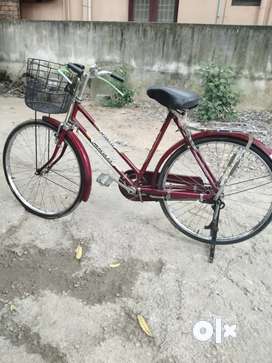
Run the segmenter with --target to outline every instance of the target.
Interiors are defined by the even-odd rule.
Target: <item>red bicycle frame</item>
[[[177,117],[173,113],[169,112],[154,142],[152,147],[147,156],[141,168],[137,168],[131,160],[124,153],[119,151],[116,147],[98,127],[93,117],[85,109],[80,103],[75,102],[71,116],[72,123],[76,125],[79,130],[84,136],[101,155],[107,162],[120,176],[128,185],[134,188],[143,195],[151,196],[151,200],[167,197],[171,199],[183,199],[198,200],[196,199],[209,200],[211,197],[211,193],[206,195],[202,193],[193,192],[194,186],[193,179],[191,182],[193,186],[187,190],[162,190],[157,188],[156,181],[158,180],[153,180],[150,185],[146,185],[144,178],[146,175],[148,167],[164,135],[170,124],[173,119],[182,134],[186,144],[190,145],[193,154],[210,183],[215,194],[218,189],[216,184],[216,180],[197,149],[193,147],[193,144],[180,124]],[[136,177],[136,180],[131,180],[124,171],[119,170],[103,152],[96,143],[93,142],[87,131],[78,120],[77,116],[80,112],[104,138],[127,164],[131,169]],[[148,179],[150,180],[150,171]],[[155,177],[152,174],[152,180]]]
[[[74,104],[71,112],[70,125],[77,128],[109,165],[119,174],[121,185],[127,186],[135,191],[134,196],[125,193],[121,186],[120,188],[123,194],[129,199],[137,201],[153,201],[161,199],[192,200],[198,200],[211,202],[218,190],[217,181],[197,148],[195,147],[194,140],[207,136],[223,135],[224,133],[217,131],[209,131],[201,132],[191,135],[183,125],[179,121],[178,117],[174,113],[169,112],[141,168],[137,168],[131,160],[124,153],[119,151],[106,135],[99,129],[94,119],[77,100]],[[158,188],[158,179],[160,174],[160,170],[165,161],[179,148],[186,144],[210,184],[205,186],[201,178],[194,176],[168,175],[169,181],[175,183],[174,187],[162,189]],[[59,148],[65,137],[68,137],[79,151],[84,167],[84,188],[82,200],[87,201],[91,190],[91,169],[89,159],[84,147],[75,133],[71,130],[61,126],[59,122],[48,116],[43,119],[59,128],[58,137],[58,142],[51,158],[40,170],[48,166],[52,167],[61,157],[62,155],[57,156]],[[102,136],[125,162],[129,166],[129,170],[125,172],[121,171],[103,151],[92,139],[89,135],[86,129],[79,121],[77,117],[80,112]],[[159,161],[154,171],[147,171],[148,167],[162,139],[172,120],[174,121],[183,137],[183,139],[168,149]],[[247,136],[243,133],[231,132],[225,131],[226,135],[245,140]],[[261,142],[254,140],[255,145],[267,153],[272,153]]]

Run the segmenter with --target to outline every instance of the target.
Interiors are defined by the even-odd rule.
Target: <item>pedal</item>
[[[97,178],[96,180],[100,185],[108,187],[111,185],[114,180],[111,176],[107,174],[101,173]]]

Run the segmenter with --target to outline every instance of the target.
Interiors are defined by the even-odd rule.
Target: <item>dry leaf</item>
[[[83,251],[81,246],[79,244],[75,251],[75,257],[78,261],[79,260],[82,258]]]
[[[10,310],[11,312],[15,312],[16,310],[16,309],[15,305],[11,304],[10,306]]]
[[[151,337],[153,336],[149,327],[146,321],[143,316],[139,315],[137,315],[138,322],[141,328],[145,333],[147,335]]]
[[[120,266],[120,263],[116,262],[115,263],[111,263],[110,266],[112,268],[116,268]]]

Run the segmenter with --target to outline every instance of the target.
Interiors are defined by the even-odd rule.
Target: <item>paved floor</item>
[[[149,203],[141,204],[133,203],[123,199],[115,184],[108,189],[94,183],[91,197],[88,203],[83,203],[70,215],[62,219],[49,221],[38,218],[24,211],[8,189],[1,169],[0,188],[1,199],[0,218],[1,239],[0,244],[0,362],[42,363],[141,362],[229,362],[255,362],[270,363],[272,354],[272,279],[272,249],[271,226],[256,238],[242,244],[217,248],[215,264],[207,264],[207,246],[190,240],[176,231],[163,215],[158,204]],[[142,161],[153,138],[161,124],[156,119],[160,112],[144,111],[139,108],[119,110],[107,110],[95,108],[94,113],[108,135],[115,141],[126,140],[131,147],[120,141],[122,148],[138,161]],[[21,99],[0,97],[0,128],[1,152],[6,137],[12,128],[20,122],[32,117],[32,112],[25,107]],[[209,331],[213,325],[213,335],[208,341],[200,341],[193,336],[193,326],[201,320],[208,322]],[[146,336],[137,323],[136,314],[144,315],[154,337]],[[90,154],[94,171],[94,180],[104,166],[91,150]],[[74,259],[74,250],[80,242],[83,248],[83,257],[80,263]],[[173,129],[166,143],[171,143],[177,136]],[[236,325],[236,338],[232,336],[231,325]],[[109,266],[117,260],[121,266],[114,268]]]

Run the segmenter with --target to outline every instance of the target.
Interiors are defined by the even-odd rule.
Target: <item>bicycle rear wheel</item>
[[[217,244],[227,244],[241,242],[254,236],[267,226],[272,218],[272,162],[267,155],[253,145],[244,155],[240,162],[239,166],[225,185],[223,200],[225,208],[221,209]],[[213,213],[212,205],[199,201],[181,201],[161,200],[161,206],[163,211],[172,224],[179,230],[190,237],[203,242],[211,242],[210,229],[205,228],[211,223]],[[197,147],[216,178],[219,180],[229,161],[234,154],[246,148],[247,143],[231,137],[204,137],[195,141]],[[195,176],[201,177],[205,184],[209,184],[204,174],[201,170],[187,146],[182,146],[168,159],[161,172],[158,184],[160,188],[174,187],[172,182],[167,181],[168,174]]]
[[[72,143],[66,138],[61,146],[60,155],[62,150],[64,150],[63,156],[60,159],[52,168],[46,169],[39,176],[37,173],[37,168],[41,168],[51,157],[56,145],[56,127],[42,121],[28,121],[19,125],[10,133],[5,144],[3,155],[3,165],[5,174],[9,187],[20,202],[28,211],[41,217],[48,218],[58,218],[63,216],[72,211],[78,204],[81,200],[83,188],[83,177],[84,169],[78,152]]]

